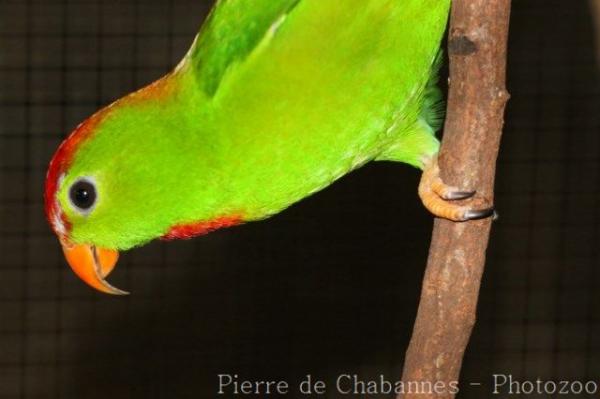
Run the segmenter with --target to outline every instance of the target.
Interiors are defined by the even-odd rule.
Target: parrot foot
[[[481,208],[475,208],[474,206],[462,205],[448,202],[451,201],[470,199],[477,192],[462,190],[456,187],[445,184],[441,178],[436,154],[426,162],[420,182],[418,190],[419,195],[425,207],[435,216],[459,222],[486,218],[492,216],[495,218],[496,213],[493,207]]]

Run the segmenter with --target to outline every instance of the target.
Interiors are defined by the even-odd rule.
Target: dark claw
[[[468,210],[464,215],[464,219],[467,220],[472,220],[483,219],[494,215],[495,211],[493,207],[490,208],[478,210]]]
[[[477,191],[453,191],[448,194],[444,199],[449,200],[461,200],[469,198],[473,196],[476,192]]]

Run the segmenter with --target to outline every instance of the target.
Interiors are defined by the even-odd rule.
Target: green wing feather
[[[208,96],[212,96],[216,91],[223,76],[227,70],[232,64],[242,62],[258,44],[276,22],[287,15],[301,0],[220,0],[214,7],[199,33],[188,54],[191,63],[195,71],[198,82]]]

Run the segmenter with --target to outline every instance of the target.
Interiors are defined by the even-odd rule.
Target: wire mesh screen
[[[365,380],[383,375],[397,381],[415,316],[431,230],[431,217],[423,210],[416,195],[418,172],[404,165],[371,164],[347,176],[324,191],[266,221],[223,230],[191,241],[157,242],[124,254],[111,282],[134,293],[126,298],[100,296],[79,282],[65,263],[57,241],[43,216],[43,184],[49,159],[60,142],[77,124],[100,107],[168,72],[183,57],[212,2],[208,1],[174,0],[167,1],[1,0],[0,11],[0,398],[214,398],[217,394],[219,373],[238,374],[240,379],[301,381],[308,373],[333,387],[339,374],[355,374]],[[600,376],[599,268],[600,182],[600,91],[594,55],[592,18],[586,1],[514,1],[510,43],[508,86],[513,98],[509,103],[497,177],[497,204],[501,217],[494,225],[476,326],[463,368],[461,398],[491,397],[492,374],[512,374],[514,379],[597,380]],[[331,388],[322,397],[349,397]]]

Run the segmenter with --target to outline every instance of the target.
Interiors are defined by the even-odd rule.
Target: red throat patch
[[[201,235],[203,235],[215,230],[236,225],[242,223],[242,216],[235,216],[221,217],[208,221],[194,222],[196,223],[180,224],[176,225],[170,228],[168,232],[161,237],[162,240],[187,239]]]

